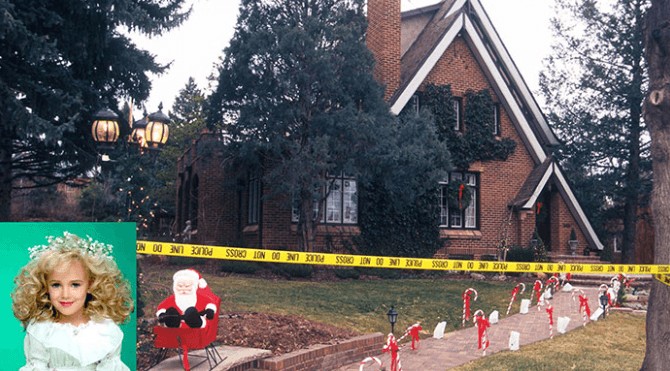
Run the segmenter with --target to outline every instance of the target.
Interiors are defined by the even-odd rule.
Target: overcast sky
[[[183,25],[169,33],[152,39],[134,37],[137,44],[155,55],[160,63],[172,63],[168,73],[152,78],[152,93],[145,106],[150,113],[156,111],[159,103],[163,102],[165,112],[171,109],[174,99],[185,85],[189,77],[193,77],[200,88],[206,91],[208,87],[207,77],[213,72],[213,66],[219,59],[233,34],[238,12],[239,0],[190,0],[193,7],[192,15]],[[529,87],[534,92],[538,90],[538,75],[542,67],[542,61],[549,53],[551,41],[551,33],[549,29],[549,20],[552,15],[553,0],[480,0],[491,20]],[[439,0],[402,0],[402,11],[440,2]],[[543,101],[535,94],[538,101]]]

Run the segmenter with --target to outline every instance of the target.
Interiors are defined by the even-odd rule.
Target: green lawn
[[[525,346],[514,352],[506,351],[494,354],[454,369],[458,371],[485,370],[590,370],[598,371],[619,370],[639,370],[642,364],[645,352],[645,316],[621,313],[615,313],[603,320],[588,324],[585,328],[581,328],[556,337],[551,340],[546,340]]]
[[[515,284],[511,282],[476,282],[469,280],[451,279],[443,275],[434,278],[355,280],[337,280],[317,282],[279,279],[274,280],[238,275],[221,276],[203,274],[210,286],[222,299],[222,311],[249,311],[299,315],[312,320],[357,330],[363,333],[376,332],[388,333],[390,327],[386,314],[392,304],[399,314],[396,329],[402,330],[421,320],[426,334],[430,333],[438,322],[447,320],[447,331],[460,328],[463,308],[462,292],[469,286],[478,290],[478,300],[472,303],[472,313],[479,308],[488,313],[497,308],[503,314],[507,307],[511,290]],[[145,267],[142,294],[148,308],[153,307],[170,293],[172,274],[181,267],[159,268]]]
[[[481,309],[487,314],[496,309],[504,316],[509,300],[511,291],[517,281],[499,282],[487,282],[457,279],[444,275],[436,275],[430,278],[418,278],[314,281],[258,278],[254,276],[203,274],[213,291],[222,298],[222,311],[248,311],[298,315],[312,320],[358,331],[362,333],[378,332],[387,333],[390,328],[386,314],[392,304],[399,313],[396,334],[401,334],[405,328],[419,321],[423,323],[423,336],[432,336],[432,330],[439,321],[447,320],[447,332],[460,328],[463,302],[462,293],[468,287],[476,288],[480,298],[472,304],[472,310]],[[645,351],[645,316],[616,313],[606,319],[545,341],[522,347],[519,351],[498,353],[461,367],[456,370],[639,370]],[[180,266],[144,265],[144,283],[141,288],[147,308],[151,308],[172,292],[172,275]],[[513,311],[518,311],[518,297]],[[148,309],[148,317],[154,312]]]

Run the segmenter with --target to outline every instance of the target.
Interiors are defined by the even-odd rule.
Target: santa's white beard
[[[181,311],[184,312],[187,308],[191,307],[195,307],[197,301],[197,297],[195,293],[187,295],[175,295],[175,300],[176,304]]]

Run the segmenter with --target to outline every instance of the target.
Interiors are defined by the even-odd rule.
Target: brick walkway
[[[421,340],[419,348],[415,351],[411,351],[409,343],[402,343],[399,353],[403,371],[424,370],[442,370],[452,368],[482,357],[482,351],[477,349],[477,332],[470,320],[467,329],[446,333],[444,338],[440,339],[429,338]],[[507,349],[511,330],[520,332],[520,345],[522,346],[549,338],[548,316],[544,306],[539,312],[534,302],[527,314],[519,314],[519,297],[513,307],[517,314],[505,316],[506,307],[500,313],[501,320],[496,324],[492,324],[488,331],[490,346],[485,354],[489,355]],[[578,301],[574,303],[569,292],[557,292],[550,301],[554,309],[553,313],[554,325],[553,333],[555,337],[563,335],[557,331],[558,317],[570,317],[567,332],[583,325],[583,318],[578,312]],[[592,312],[597,309],[597,288],[589,287],[581,287],[589,298],[589,306]],[[384,345],[380,343],[380,353],[376,356],[382,360],[384,366],[388,369],[390,364],[390,356],[385,352],[382,356],[381,349]],[[359,363],[341,367],[338,371],[359,371]],[[425,324],[424,332],[429,330],[432,335],[435,324]],[[365,369],[376,369],[368,364]],[[528,298],[528,290],[523,297]],[[476,302],[473,311],[477,309]]]

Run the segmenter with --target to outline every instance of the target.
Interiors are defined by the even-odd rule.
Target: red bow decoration
[[[416,349],[415,345],[415,341],[416,343],[417,348],[420,339],[419,337],[419,333],[422,329],[422,328],[419,323],[412,325],[408,330],[408,332],[411,338],[411,349],[414,350]]]
[[[537,202],[536,207],[536,214],[539,215],[541,211],[543,204],[542,202]]]
[[[461,183],[459,186],[458,193],[459,208],[462,209],[462,204],[461,202],[463,197],[463,193],[465,188],[465,185]]]
[[[478,333],[478,349],[482,349],[483,346],[485,351],[489,347],[490,343],[487,335],[486,337],[486,329],[490,327],[490,323],[482,314],[481,316],[477,315],[475,319],[477,325]]]
[[[390,333],[388,336],[386,345],[383,347],[382,352],[389,352],[391,356],[391,362],[390,371],[402,371],[398,366],[399,362],[398,352],[399,348],[396,340],[393,334]]]
[[[547,314],[548,312],[549,320],[549,324],[552,325],[553,325],[553,308],[550,304],[546,309]]]
[[[588,298],[584,295],[579,295],[580,307],[580,311],[581,311],[583,307],[586,313],[587,317],[590,317],[591,315],[590,306],[589,308],[588,302]]]

